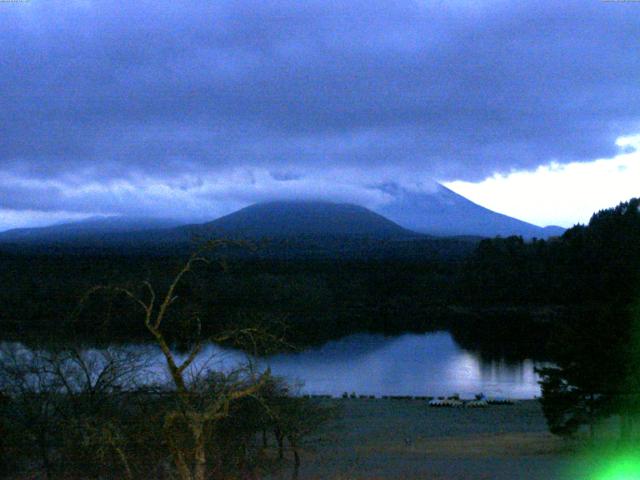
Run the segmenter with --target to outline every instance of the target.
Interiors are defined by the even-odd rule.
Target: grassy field
[[[343,415],[335,421],[303,452],[300,479],[489,479],[563,479],[567,468],[573,463],[575,446],[549,434],[538,401],[523,401],[510,406],[492,406],[480,409],[458,408],[430,408],[423,400],[341,399],[328,401],[340,407]],[[291,478],[290,470],[277,478]]]

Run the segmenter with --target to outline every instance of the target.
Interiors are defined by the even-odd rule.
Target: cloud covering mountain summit
[[[284,192],[289,178],[303,178],[312,186],[321,182],[326,171],[349,178],[354,190],[376,182],[415,180],[480,180],[494,173],[533,168],[551,162],[585,161],[615,155],[617,137],[638,132],[640,124],[640,57],[635,53],[640,32],[640,8],[608,2],[561,1],[521,2],[497,0],[376,2],[323,0],[144,2],[106,1],[12,3],[1,6],[4,20],[0,26],[0,122],[4,129],[0,146],[0,208],[26,212],[30,210],[161,215],[170,198],[180,198],[195,218],[200,210],[230,211],[260,193],[261,181],[235,177],[269,172]],[[227,189],[237,192],[223,199],[209,193]]]

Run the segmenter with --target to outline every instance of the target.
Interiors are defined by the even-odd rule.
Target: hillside
[[[152,230],[173,228],[181,223],[177,220],[141,217],[93,217],[80,221],[58,224],[44,227],[12,229],[4,232],[0,232],[0,243],[40,243],[95,242],[105,241],[119,235]]]
[[[535,238],[545,238],[562,235],[564,228],[554,226],[541,227],[495,212],[476,204],[438,183],[433,192],[413,192],[392,183],[379,188],[393,199],[375,210],[381,214],[408,229],[421,233],[439,236],[452,236],[467,235],[487,237],[519,235],[526,239]]]
[[[322,236],[333,237],[406,238],[419,236],[382,216],[358,205],[315,201],[279,201],[255,204],[208,223],[179,227],[174,231],[203,236],[224,236],[248,238],[318,237]]]

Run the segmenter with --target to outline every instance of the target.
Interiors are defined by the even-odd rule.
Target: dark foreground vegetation
[[[314,449],[307,437],[333,415],[333,407],[319,405],[316,400],[293,396],[284,382],[272,377],[252,377],[247,370],[228,373],[211,372],[189,381],[183,390],[172,384],[139,385],[136,381],[144,371],[144,359],[124,350],[112,348],[98,355],[66,347],[55,352],[32,353],[15,349],[2,351],[0,414],[1,472],[11,478],[101,478],[128,479],[141,478],[220,479],[255,478],[284,469],[296,471],[304,459],[301,450]]]
[[[184,479],[225,478],[254,478],[277,470],[286,440],[300,462],[298,445],[330,415],[312,400],[291,397],[287,386],[250,366],[232,374],[209,373],[186,377],[203,338],[236,344],[254,354],[317,342],[358,331],[450,330],[461,345],[491,355],[542,356],[556,365],[542,370],[542,407],[551,432],[567,436],[590,430],[607,418],[619,418],[621,442],[634,442],[634,420],[640,413],[640,217],[638,199],[595,214],[587,226],[576,226],[557,239],[526,242],[518,237],[481,240],[467,255],[441,249],[417,255],[409,245],[406,255],[299,255],[266,255],[233,243],[192,258],[185,266],[183,256],[120,251],[2,252],[0,327],[4,336],[36,345],[70,337],[111,344],[144,338],[161,346],[170,376],[167,384],[154,386],[136,384],[141,366],[133,376],[105,362],[88,359],[69,347],[41,356],[20,358],[20,352],[3,353],[2,393],[3,449],[14,452],[3,457],[5,471],[36,467],[52,476],[64,469],[65,475],[104,476],[104,469],[94,472],[89,465],[107,465],[117,478],[138,476],[140,471]],[[172,357],[170,346],[181,345],[187,357],[182,364]],[[130,358],[124,365],[138,365]]]
[[[87,293],[86,301],[104,293],[121,295],[141,311],[141,323],[153,342],[159,347],[165,362],[166,374],[154,385],[145,364],[148,359],[125,348],[109,348],[101,352],[81,349],[68,342],[58,349],[49,344],[42,350],[26,350],[20,343],[6,344],[0,351],[0,437],[2,441],[1,473],[51,478],[177,478],[184,480],[259,478],[283,465],[285,440],[294,455],[294,477],[301,463],[300,450],[307,435],[329,418],[330,410],[307,399],[293,396],[284,382],[272,377],[269,370],[259,371],[248,356],[247,365],[230,372],[217,371],[195,363],[201,354],[202,340],[199,320],[194,324],[187,341],[185,358],[181,358],[172,352],[166,330],[172,322],[170,315],[180,285],[198,263],[208,264],[209,260],[198,251],[183,265],[165,289],[160,291],[149,282],[145,282],[143,295],[122,286],[96,286]],[[252,327],[234,329],[218,339],[247,339],[256,346],[263,342],[276,343],[280,340]],[[269,448],[270,436],[276,447]]]

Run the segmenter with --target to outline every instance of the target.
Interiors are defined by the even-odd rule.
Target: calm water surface
[[[258,368],[271,367],[273,374],[284,377],[292,384],[299,384],[298,393],[341,395],[345,392],[369,395],[410,395],[437,396],[457,394],[467,398],[481,392],[489,396],[501,396],[520,399],[533,398],[541,394],[534,368],[541,365],[529,360],[511,362],[482,360],[478,354],[467,351],[458,346],[448,332],[387,336],[376,334],[359,334],[350,336],[299,352],[275,355],[257,360]],[[213,369],[229,371],[248,361],[245,353],[208,343],[192,366],[192,373]],[[152,344],[130,344],[126,347],[144,355],[150,367],[141,374],[143,382],[161,381],[167,378],[166,365],[159,348]],[[99,349],[86,348],[87,355],[99,353]],[[176,354],[179,359],[185,355]]]
[[[521,399],[533,398],[540,395],[540,389],[534,367],[543,365],[529,360],[524,360],[516,363],[500,361],[483,361],[477,354],[464,350],[457,345],[448,332],[421,334],[405,334],[391,337],[375,334],[361,334],[353,335],[296,353],[278,354],[259,361],[260,366],[270,366],[274,374],[283,376],[291,382],[302,382],[300,393],[340,395],[344,392],[372,395],[420,395],[439,396],[457,393],[465,397],[473,397],[475,393]],[[245,358],[241,353],[209,344],[202,352],[202,362],[206,357],[210,366],[229,370]],[[156,360],[162,365],[159,353]]]

